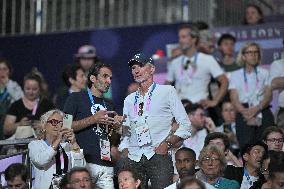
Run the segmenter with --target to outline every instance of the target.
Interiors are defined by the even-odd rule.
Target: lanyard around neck
[[[91,105],[91,107],[95,107],[95,101],[92,94],[91,90],[88,88],[87,90],[89,98]],[[104,100],[103,101],[103,106],[106,110],[106,104]],[[96,113],[96,110],[94,110],[95,112],[93,113]]]
[[[151,90],[148,95],[148,97],[146,107],[146,111],[149,111],[150,110],[150,106],[152,94],[154,90],[156,87],[156,83],[154,82]],[[138,114],[138,110],[137,106],[138,104],[138,100],[140,96],[139,88],[136,92],[135,96],[134,107],[134,111],[137,115]]]
[[[244,175],[249,183],[250,187],[251,186],[253,185],[253,180],[252,182],[249,174],[247,170],[248,169],[244,169]]]
[[[243,74],[245,85],[245,91],[248,92],[249,91],[248,80],[246,72],[246,70],[245,65],[243,69]],[[254,71],[256,78],[256,88],[260,87],[259,86],[259,82],[257,69],[255,66]]]
[[[4,90],[4,91],[0,96],[0,101],[1,103],[4,102],[4,101],[8,95],[8,92],[6,86]]]

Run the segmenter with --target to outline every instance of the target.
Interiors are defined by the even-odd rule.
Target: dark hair
[[[284,152],[282,151],[277,151],[269,150],[268,152],[268,156],[270,159],[270,163],[278,164],[279,163],[284,162]]]
[[[188,104],[185,108],[187,114],[189,114],[194,112],[198,109],[203,109],[201,110],[205,109],[199,104]]]
[[[42,90],[42,78],[38,75],[32,72],[29,73],[24,76],[23,85],[24,87],[25,82],[28,80],[34,80],[38,82],[40,89],[41,92]]]
[[[210,141],[216,139],[222,139],[225,146],[225,150],[228,150],[230,146],[230,144],[228,136],[226,134],[219,132],[212,132],[214,133],[209,133],[206,137],[204,142],[204,146],[205,148],[208,144],[209,146]]]
[[[219,38],[217,43],[219,47],[220,45],[221,47],[221,43],[225,40],[230,40],[234,42],[235,43],[236,42],[236,38],[232,35],[228,33],[224,33],[226,34],[222,34],[220,38]]]
[[[90,178],[91,176],[90,172],[87,168],[83,167],[74,167],[71,169],[70,170],[67,174],[67,178],[66,176],[67,180],[67,183],[70,183],[72,175],[75,173],[80,172],[86,172],[89,176]]]
[[[269,134],[271,134],[273,132],[279,133],[283,136],[281,137],[284,138],[284,134],[282,130],[278,127],[274,126],[269,126],[271,127],[268,127],[263,131],[262,136],[262,140],[266,141]]]
[[[192,107],[192,102],[190,100],[186,99],[181,99],[181,101],[183,105],[184,106],[191,105]]]
[[[258,21],[257,24],[265,23],[264,22],[264,17],[262,9],[257,5],[255,4],[248,4],[246,7],[246,9],[250,7],[252,7],[256,9],[258,13],[261,17]],[[244,25],[248,25],[248,23],[246,19],[246,18],[245,16],[243,23]]]
[[[209,28],[209,26],[206,22],[202,21],[197,21],[193,24],[197,27],[198,30],[208,30]]]
[[[270,163],[269,166],[269,176],[272,180],[274,178],[276,174],[280,173],[284,173],[284,162],[281,162],[277,163]]]
[[[130,172],[135,181],[139,179],[140,181],[141,179],[137,171],[134,169],[128,167],[124,167],[124,168],[119,170],[117,175],[118,175],[122,172]]]
[[[105,67],[111,70],[112,70],[111,66],[108,64],[107,64],[100,62],[95,63],[97,64],[92,65],[92,66],[89,71],[88,78],[88,88],[91,88],[92,84],[92,80],[91,82],[90,77],[92,75],[96,77],[97,77],[100,71],[100,69]]]
[[[262,146],[264,148],[265,152],[264,156],[266,156],[268,149],[268,147],[264,142],[260,141],[256,141],[258,142],[250,143],[246,144],[242,149],[241,152],[242,158],[243,156],[243,155],[247,153],[249,154],[251,150],[254,146]]]
[[[15,163],[10,165],[6,168],[6,169],[4,173],[5,175],[5,180],[8,181],[12,181],[16,178],[14,177],[20,176],[23,181],[26,182],[27,182],[28,178],[29,178],[28,176],[29,174],[28,169],[24,164],[20,163]]]
[[[195,178],[191,177],[186,177],[188,178],[184,178],[181,182],[182,183],[178,184],[177,189],[183,189],[187,186],[191,184],[195,183],[202,189],[206,189],[205,184],[201,181]]]
[[[178,153],[182,152],[186,152],[189,153],[196,161],[196,155],[195,151],[190,148],[185,147],[181,147],[183,148],[178,149],[175,154],[176,155]]]
[[[71,86],[71,84],[69,80],[71,78],[75,80],[76,80],[77,75],[77,71],[81,69],[82,69],[83,72],[83,68],[78,64],[68,64],[65,68],[62,74],[62,78],[65,84],[69,87]]]
[[[0,64],[4,64],[8,67],[9,71],[9,78],[11,76],[13,71],[13,67],[12,66],[8,60],[4,58],[0,58]]]
[[[198,39],[196,41],[196,45],[198,44],[200,36],[198,28],[193,24],[182,24],[184,25],[180,25],[178,28],[178,31],[185,29],[189,29],[190,31],[189,35],[193,38],[194,38]]]

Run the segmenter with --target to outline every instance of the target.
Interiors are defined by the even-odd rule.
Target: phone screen
[[[71,129],[72,125],[73,117],[71,114],[64,114],[63,123],[63,127],[66,128]]]

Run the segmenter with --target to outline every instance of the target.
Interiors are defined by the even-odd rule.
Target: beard
[[[102,83],[97,83],[95,86],[96,89],[103,93],[105,93],[109,90],[110,86],[111,85],[107,85]]]

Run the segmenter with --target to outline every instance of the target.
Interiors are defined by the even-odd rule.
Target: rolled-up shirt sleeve
[[[171,92],[170,90],[169,97],[170,107],[174,117],[179,126],[179,127],[174,134],[175,135],[183,139],[186,139],[190,137],[191,135],[191,124],[189,119],[179,97],[178,96],[176,91],[173,86],[172,88],[171,86]]]

